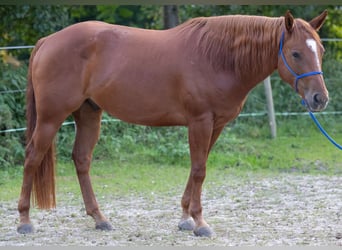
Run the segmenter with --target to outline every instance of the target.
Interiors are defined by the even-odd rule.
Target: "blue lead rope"
[[[323,74],[323,72],[319,71],[315,71],[302,74],[298,75],[288,64],[285,58],[283,51],[283,47],[285,32],[282,32],[279,48],[279,54],[281,57],[286,67],[289,71],[295,78],[295,82],[294,86],[297,93],[298,93],[298,80],[305,77],[314,75]],[[301,104],[306,107],[310,116],[323,135],[334,145],[339,149],[342,150],[342,146],[332,139],[328,134],[323,128],[317,119],[314,115],[307,107],[307,105],[304,99],[302,99]]]
[[[342,146],[339,144],[330,136],[329,135],[324,129],[319,122],[313,113],[309,110],[308,111],[308,112],[310,116],[314,122],[315,124],[324,136],[334,145],[339,149],[342,150]],[[306,106],[305,100],[301,99],[303,100],[301,102],[303,106]]]

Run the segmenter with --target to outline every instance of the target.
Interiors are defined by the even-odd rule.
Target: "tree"
[[[164,29],[168,29],[176,26],[179,24],[178,9],[177,5],[166,5],[163,7],[164,17]]]
[[[0,5],[0,46],[34,45],[38,39],[42,37],[57,31],[63,28],[71,23],[67,7],[52,5]],[[21,59],[28,59],[29,55],[28,51],[21,50],[11,51],[11,52]]]

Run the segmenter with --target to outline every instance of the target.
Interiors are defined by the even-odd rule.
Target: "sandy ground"
[[[321,245],[342,246],[342,176],[335,177],[329,176],[293,175],[289,174],[276,177],[248,178],[229,180],[226,185],[217,186],[214,182],[206,184],[203,194],[204,215],[215,232],[215,236],[209,239],[205,238],[195,237],[192,232],[182,232],[178,230],[177,225],[181,212],[179,204],[182,191],[182,187],[163,196],[153,194],[141,195],[99,197],[100,206],[113,225],[114,230],[109,232],[95,231],[93,220],[85,214],[83,205],[79,199],[70,194],[70,199],[60,202],[55,210],[47,211],[32,210],[31,218],[35,228],[35,233],[28,235],[20,235],[15,231],[18,223],[18,213],[16,209],[16,201],[0,204],[0,246],[70,245],[99,246],[105,245],[130,246],[160,245],[165,246],[256,246],[303,245]]]

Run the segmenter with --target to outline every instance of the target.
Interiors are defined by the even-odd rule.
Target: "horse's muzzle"
[[[327,94],[317,93],[314,94],[310,96],[312,97],[304,98],[306,99],[306,103],[310,111],[315,112],[323,111],[327,106],[329,101],[329,98]]]

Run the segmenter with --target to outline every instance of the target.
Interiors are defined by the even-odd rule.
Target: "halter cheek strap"
[[[295,78],[295,82],[294,87],[295,85],[295,90],[298,94],[298,80],[305,77],[309,76],[316,75],[320,74],[323,75],[323,72],[321,71],[314,71],[306,73],[305,73],[298,75],[288,64],[285,58],[283,51],[283,47],[285,32],[282,32],[279,49],[279,55],[280,55],[282,59],[284,64],[289,71]]]

